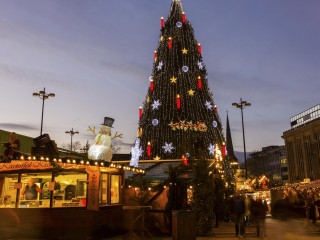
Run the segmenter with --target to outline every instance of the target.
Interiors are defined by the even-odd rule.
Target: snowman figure
[[[98,135],[97,136],[93,130],[93,132],[96,137],[95,138],[95,144],[90,147],[88,153],[88,158],[91,160],[111,161],[113,155],[112,153],[111,144],[112,140],[111,135],[111,130],[114,119],[108,117],[104,117],[104,122],[101,127],[100,131]]]

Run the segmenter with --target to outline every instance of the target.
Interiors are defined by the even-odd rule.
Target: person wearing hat
[[[114,119],[106,117],[105,116],[104,122],[101,127],[99,134],[95,137],[95,144],[90,147],[88,153],[88,157],[91,161],[92,160],[111,161],[112,157],[111,142],[112,141],[111,134],[111,130]]]

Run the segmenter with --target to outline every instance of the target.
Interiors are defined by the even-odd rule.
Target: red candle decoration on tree
[[[147,155],[149,159],[151,156],[151,144],[149,140],[147,148]]]
[[[217,114],[218,114],[217,109],[217,105],[214,105],[214,106],[216,113]]]
[[[156,63],[157,57],[157,51],[155,49],[154,54],[154,60]]]
[[[141,119],[142,115],[142,106],[140,106],[139,109],[139,119]]]
[[[182,17],[182,21],[184,25],[185,23],[185,12],[183,12]]]
[[[181,107],[180,96],[181,95],[177,94],[177,108],[179,111]]]
[[[161,27],[163,30],[164,26],[164,19],[165,18],[161,17]]]
[[[227,156],[226,155],[226,147],[224,141],[223,143],[222,149],[223,153],[223,157]]]
[[[201,54],[201,45],[202,44],[198,43],[198,49],[200,56]]]
[[[172,39],[173,38],[169,37],[168,44],[170,51],[172,47]]]
[[[189,164],[187,163],[187,159],[184,154],[183,156],[182,154],[182,161],[184,165],[185,165]]]
[[[201,80],[201,76],[198,76],[198,89],[201,90],[202,84]]]
[[[154,87],[153,79],[150,79],[150,89],[151,93],[153,93]]]

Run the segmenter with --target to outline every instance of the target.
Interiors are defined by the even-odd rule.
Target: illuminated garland
[[[56,158],[42,157],[44,156],[38,157],[34,156],[30,156],[25,159],[25,157],[21,156],[20,160],[28,162],[29,161],[36,161],[49,162],[53,164],[66,164],[70,165],[89,166],[107,167],[112,168],[122,169],[125,171],[132,171],[141,174],[145,174],[145,170],[130,166],[118,163],[114,163],[105,161],[100,161],[88,160],[80,159],[60,158]],[[0,163],[0,168],[5,167],[11,163]]]
[[[172,120],[170,124],[167,124],[172,127],[172,130],[182,130],[187,131],[189,128],[189,130],[205,132],[207,131],[207,127],[204,122],[198,122],[197,124],[193,124],[192,121],[188,122],[180,120],[181,121],[177,123],[173,123]]]

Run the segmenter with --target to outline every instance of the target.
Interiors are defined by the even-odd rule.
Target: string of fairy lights
[[[116,163],[109,162],[103,161],[88,160],[80,159],[72,159],[64,157],[65,158],[52,158],[41,156],[29,156],[27,157],[21,156],[19,160],[26,161],[38,161],[54,163],[59,164],[70,164],[84,166],[92,166],[105,167],[112,168],[121,169],[125,171],[131,171],[140,174],[145,174],[145,170],[139,168],[126,165],[118,162]],[[6,164],[11,164],[9,163],[3,163]]]

